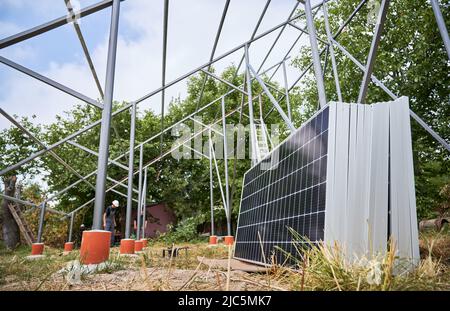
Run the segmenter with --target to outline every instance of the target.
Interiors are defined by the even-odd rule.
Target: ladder
[[[13,217],[18,225],[22,235],[24,238],[27,244],[31,246],[32,245],[34,240],[35,240],[34,236],[32,232],[28,226],[27,222],[23,219],[21,211],[18,205],[16,204],[10,204],[12,203],[8,204],[8,207]]]
[[[267,134],[266,127],[266,126],[262,121],[259,125],[255,123],[255,131],[257,146],[256,151],[256,155],[258,162],[265,158],[269,153],[270,152]]]

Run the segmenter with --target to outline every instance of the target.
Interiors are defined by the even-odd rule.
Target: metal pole
[[[269,98],[272,103],[278,111],[283,119],[290,129],[291,131],[295,131],[296,129],[292,122],[284,112],[280,105],[279,104],[270,92],[265,84],[250,64],[247,66],[263,89],[266,94]]]
[[[43,229],[45,218],[46,204],[42,204],[41,207],[40,215],[39,219],[39,223],[37,239],[37,243],[41,243],[42,239]]]
[[[228,213],[227,218],[227,230],[228,236],[231,236],[231,207],[229,193],[229,187],[228,164],[228,154],[227,137],[226,118],[225,101],[225,97],[222,97],[222,120],[223,128],[224,160],[224,165],[225,181],[226,201]]]
[[[76,15],[74,11],[73,12],[73,7],[70,1],[71,0],[64,0],[68,11],[73,21],[73,25],[81,45],[87,61],[91,71],[93,77],[100,95],[102,99],[104,98],[104,94],[97,74],[91,57],[86,43],[82,34],[81,29],[77,20],[76,19]]]
[[[143,221],[142,226],[142,233],[141,237],[144,239],[145,238],[146,220],[146,206],[147,188],[147,166],[144,170],[144,180],[143,193],[142,216],[143,214],[142,221]]]
[[[140,234],[141,224],[140,220],[141,220],[140,214],[141,215],[142,195],[143,191],[142,182],[143,152],[143,145],[140,145],[140,149],[139,168],[139,184],[138,188],[139,192],[138,198],[137,217],[136,222],[137,226],[136,233],[136,240],[140,240]]]
[[[357,103],[364,103],[367,94],[369,82],[370,82],[373,69],[381,36],[386,18],[388,8],[390,0],[382,0],[382,1],[375,28],[374,34],[371,45],[368,58],[367,63],[365,67],[364,76],[362,81],[358,98]]]
[[[111,117],[113,96],[115,69],[117,43],[119,20],[120,4],[120,0],[114,0],[112,8],[110,34],[108,53],[107,68],[106,73],[105,94],[104,107],[102,113],[102,117],[100,137],[98,164],[98,171],[96,181],[96,188],[93,223],[92,230],[102,230],[102,218],[105,200],[106,181],[108,161],[109,151],[109,142]]]
[[[289,120],[293,121],[292,120],[291,110],[289,96],[288,83],[286,67],[285,61],[283,61],[282,64],[283,73],[284,79],[285,91],[285,95],[287,108]],[[263,118],[262,114],[262,110],[261,113],[261,118]]]
[[[210,186],[210,199],[211,219],[211,235],[215,235],[214,224],[214,207],[213,188],[213,180],[212,161],[212,154],[211,147],[209,147],[209,166]],[[208,144],[211,144],[211,130],[209,130],[209,137]]]
[[[71,213],[70,224],[69,229],[69,233],[68,242],[72,242],[73,229],[74,219],[74,213]]]
[[[325,106],[327,102],[326,97],[324,84],[320,62],[320,57],[319,55],[317,42],[316,33],[310,0],[305,0],[305,7],[306,21],[308,29],[313,60],[317,86],[320,106],[323,107]]]
[[[128,184],[127,199],[126,220],[125,239],[130,239],[132,216],[132,210],[133,188],[134,155],[135,135],[135,130],[136,108],[136,103],[133,103],[131,111],[130,139],[129,155],[128,176]]]
[[[443,40],[448,56],[449,60],[450,58],[450,41],[449,36],[444,19],[443,18],[439,5],[438,0],[431,0],[431,3],[439,30]]]
[[[70,19],[65,15],[51,21],[38,26],[32,28],[22,32],[0,40],[0,49],[2,49],[15,44],[34,37],[67,24],[70,23]],[[92,14],[111,6],[113,0],[105,0],[92,5],[83,9],[74,13],[81,18]]]
[[[215,53],[221,33],[225,19],[228,9],[231,0],[226,0],[226,2],[223,10],[221,19],[220,21],[218,30],[217,30],[215,39],[209,60],[212,61],[214,57]],[[205,76],[202,83],[202,87],[200,92],[200,96],[199,96],[197,101],[196,110],[198,110],[198,106],[199,106],[202,99],[208,77],[206,76]],[[208,72],[211,68],[211,67],[210,65],[207,70]]]
[[[18,64],[4,57],[0,56],[0,62],[35,79],[55,88],[82,101],[101,109],[103,108],[102,104],[89,97],[74,90],[45,76],[38,74],[38,73]]]
[[[164,128],[164,120],[165,98],[165,94],[166,72],[167,49],[167,42],[168,24],[169,4],[169,0],[164,0],[164,6],[163,31],[162,64],[162,86],[163,88],[161,92],[161,132]],[[164,134],[163,132],[160,137],[160,153],[162,154],[163,150]]]
[[[254,165],[256,162],[255,156],[256,148],[255,139],[256,139],[254,127],[253,108],[252,89],[251,76],[249,66],[250,65],[249,60],[249,56],[248,45],[245,45],[245,57],[246,67],[247,89],[248,98],[249,112],[250,133],[251,149],[251,154],[250,154],[252,162]]]
[[[325,2],[322,8],[323,8],[324,19],[327,36],[329,46],[329,50],[331,58],[332,65],[335,82],[337,95],[338,95],[338,99],[341,103],[343,101],[341,92],[340,85],[337,68],[333,44],[331,39],[332,37],[331,31],[328,18],[328,10],[327,5]]]

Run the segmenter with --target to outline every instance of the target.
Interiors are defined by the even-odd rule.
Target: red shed
[[[146,213],[147,225],[145,229],[145,237],[149,238],[156,237],[158,232],[161,233],[167,232],[167,226],[174,223],[176,219],[175,215],[172,210],[168,207],[166,203],[156,203],[146,206]],[[136,219],[136,210],[133,210],[133,221],[137,220]]]

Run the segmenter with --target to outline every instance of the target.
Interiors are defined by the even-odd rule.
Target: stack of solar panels
[[[320,111],[293,133],[263,160],[246,172],[244,178],[235,249],[235,258],[261,264],[280,263],[293,263],[292,257],[299,257],[298,243],[318,243],[322,241],[330,245],[339,244],[348,258],[358,258],[386,252],[389,238],[395,241],[398,256],[417,264],[419,253],[411,140],[408,100],[405,96],[395,101],[370,105],[331,103]],[[305,239],[301,241],[294,237],[292,230]]]

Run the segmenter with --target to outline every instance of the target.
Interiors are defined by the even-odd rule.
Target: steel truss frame
[[[141,231],[139,217],[146,200],[147,168],[163,159],[173,151],[205,132],[209,130],[209,154],[199,154],[209,159],[210,167],[211,207],[211,217],[213,223],[213,183],[212,164],[214,160],[219,185],[227,219],[227,232],[231,236],[231,199],[229,194],[228,163],[226,148],[225,126],[227,117],[237,112],[245,116],[244,107],[248,105],[252,147],[255,143],[255,135],[253,131],[253,101],[262,94],[252,95],[251,85],[255,79],[261,86],[273,105],[270,111],[263,118],[267,118],[273,110],[277,110],[290,130],[296,129],[291,117],[289,93],[307,73],[313,67],[318,87],[320,107],[327,103],[323,79],[325,68],[322,72],[320,57],[326,51],[326,61],[330,53],[338,97],[341,101],[339,80],[335,60],[334,46],[336,47],[362,70],[364,74],[357,102],[364,103],[370,81],[383,89],[393,99],[398,98],[385,85],[372,74],[390,0],[382,0],[380,11],[366,65],[364,66],[335,40],[368,0],[362,0],[334,35],[330,33],[326,3],[332,0],[325,0],[311,7],[311,0],[295,1],[295,6],[285,21],[257,35],[259,27],[265,15],[271,0],[267,0],[249,40],[231,49],[222,55],[216,56],[216,50],[231,0],[225,0],[224,6],[210,56],[209,61],[170,82],[166,82],[166,65],[169,11],[169,0],[164,0],[162,78],[162,86],[133,101],[116,111],[112,112],[113,91],[120,10],[122,0],[104,0],[75,12],[69,0],[64,0],[70,17],[64,16],[6,38],[0,40],[0,50],[47,32],[72,22],[98,90],[101,100],[95,100],[53,80],[16,63],[4,57],[0,57],[0,63],[10,67],[95,107],[102,110],[102,118],[49,146],[36,137],[4,110],[0,108],[0,113],[38,145],[43,148],[15,164],[1,169],[0,176],[8,173],[35,159],[48,153],[80,179],[38,204],[0,194],[5,200],[41,209],[38,237],[38,243],[42,237],[45,211],[59,214],[70,219],[69,242],[72,238],[73,220],[75,213],[95,201],[93,229],[100,229],[106,191],[112,191],[127,198],[126,223],[126,238],[130,237],[131,210],[133,201],[138,202],[138,236]],[[77,19],[90,15],[111,6],[110,35],[105,86],[102,88]],[[205,76],[195,112],[172,125],[166,127],[164,123],[165,92],[167,88],[203,71]],[[195,116],[216,103],[220,103],[222,117],[209,124],[202,124],[205,128],[179,144],[164,152],[162,148],[163,136],[167,131],[187,120],[196,121]],[[136,110],[138,104],[161,92],[161,131],[135,146],[135,128]],[[130,149],[114,159],[109,158],[109,143],[110,125],[112,117],[131,108]],[[311,47],[313,60],[290,87],[287,82],[286,65],[289,55],[304,33],[308,35]],[[69,213],[66,213],[45,207],[49,202],[59,197],[83,181],[95,190],[95,197]],[[98,169],[85,176],[81,176],[75,169],[57,155],[55,149],[66,143],[98,157]],[[245,85],[237,86],[210,72],[211,66],[218,61],[238,51],[244,51],[240,62],[235,72],[236,76],[244,62],[247,77]],[[287,26],[297,29],[300,33],[282,60],[261,73],[263,67]],[[211,132],[222,121],[225,155],[225,192],[223,188],[211,140]],[[249,49],[252,43],[280,29],[257,71],[252,67],[249,56]],[[213,78],[228,86],[228,91],[217,99],[204,106],[199,108],[207,78]],[[99,152],[94,151],[77,143],[74,139],[97,126],[101,125]],[[450,59],[450,39],[437,0],[430,0],[445,47]],[[143,164],[143,145],[160,137],[161,155]],[[236,91],[247,97],[248,101],[237,108],[227,112],[225,97]],[[318,39],[314,25],[314,17],[322,8],[327,34],[327,40]],[[415,120],[450,152],[450,145],[411,110],[411,117]],[[128,175],[120,180],[116,180],[107,175],[108,164],[113,164],[127,171]],[[279,90],[269,83],[281,66],[283,71],[284,83],[284,91]],[[133,169],[134,153],[137,148],[140,152],[139,169]],[[294,23],[302,16],[306,16],[306,25],[303,29]],[[139,175],[139,189],[133,187],[133,175]],[[118,160],[129,155],[128,166],[121,164]],[[269,79],[265,81],[260,77],[275,68]],[[295,14],[300,3],[304,4],[304,13]],[[126,195],[115,189],[118,185],[128,189]],[[86,179],[95,175],[97,179],[95,186]],[[286,101],[287,115],[279,104],[282,100]],[[280,98],[275,98],[269,88],[281,94]],[[317,41],[326,46],[319,52]],[[113,185],[106,189],[106,180],[112,181]],[[133,198],[133,192],[138,194],[138,200]]]

